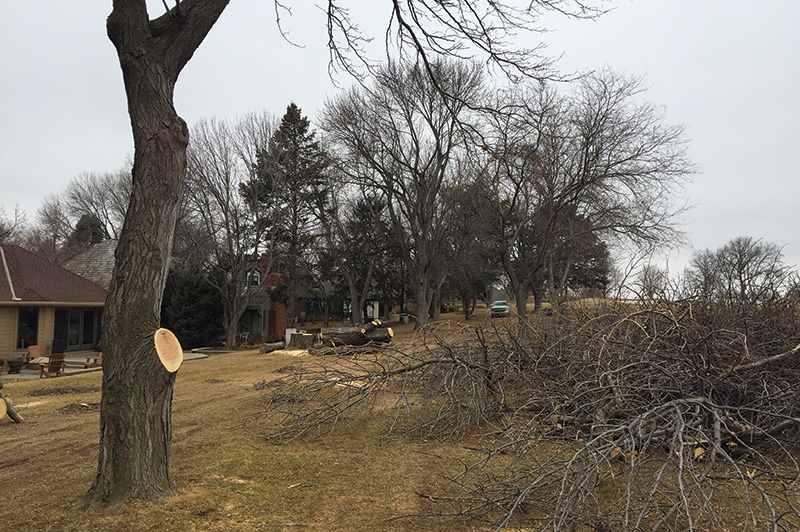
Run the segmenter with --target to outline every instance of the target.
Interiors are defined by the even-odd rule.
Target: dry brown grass
[[[365,530],[486,530],[486,526],[461,520],[417,518],[390,519],[395,516],[427,511],[429,502],[415,492],[445,492],[451,488],[446,476],[459,468],[458,460],[475,458],[459,444],[388,442],[379,438],[384,421],[379,417],[343,423],[333,436],[310,444],[298,441],[272,446],[264,440],[269,427],[262,423],[247,423],[261,408],[262,393],[253,389],[253,384],[277,377],[280,367],[301,363],[307,354],[279,352],[263,356],[251,350],[186,362],[179,372],[174,393],[171,473],[176,488],[164,507],[139,501],[127,504],[115,515],[73,510],[72,505],[88,490],[95,474],[99,440],[99,413],[95,410],[67,414],[59,411],[68,404],[100,402],[100,391],[37,396],[27,394],[43,387],[101,387],[100,372],[40,381],[6,382],[4,392],[10,394],[25,423],[15,424],[6,418],[0,422],[0,482],[4,495],[0,511],[0,530],[27,531],[170,531],[309,530],[342,531]]]

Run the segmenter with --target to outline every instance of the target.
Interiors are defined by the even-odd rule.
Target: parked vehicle
[[[507,301],[503,300],[499,300],[493,302],[490,307],[490,314],[492,318],[499,317],[510,317],[510,305]]]

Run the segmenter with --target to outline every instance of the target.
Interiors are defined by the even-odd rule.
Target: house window
[[[255,270],[250,273],[249,278],[249,286],[252,287],[259,287],[261,283],[261,274],[259,270]]]
[[[17,341],[16,349],[24,349],[31,345],[36,345],[38,342],[38,317],[39,311],[38,307],[19,307]]]
[[[60,308],[55,310],[54,338],[64,350],[70,351],[95,348],[98,342],[101,330],[101,309]]]

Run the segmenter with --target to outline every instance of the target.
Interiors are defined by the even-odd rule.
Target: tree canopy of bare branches
[[[256,288],[248,280],[248,275],[255,271],[262,272],[261,254],[272,250],[273,240],[270,228],[274,228],[275,220],[265,223],[260,211],[252,209],[247,197],[241,193],[241,188],[250,181],[256,161],[255,154],[266,147],[275,120],[267,115],[251,114],[230,123],[226,121],[201,121],[192,128],[192,139],[187,156],[188,163],[185,214],[180,225],[194,225],[196,232],[187,227],[186,236],[196,235],[192,243],[200,252],[200,264],[196,265],[206,279],[220,294],[223,306],[223,324],[227,346],[236,345],[239,320],[249,304],[251,294]]]
[[[397,63],[389,63],[377,76],[374,86],[369,90],[355,88],[326,107],[322,124],[333,145],[341,151],[344,171],[363,187],[374,190],[386,199],[390,221],[410,277],[417,306],[416,319],[419,324],[426,324],[434,295],[445,280],[446,271],[441,262],[449,228],[449,210],[442,200],[445,187],[462,178],[454,173],[454,161],[466,148],[467,139],[464,126],[470,111],[465,102],[478,101],[482,87],[482,71],[474,65],[449,61],[430,65],[427,73],[421,65],[405,67]],[[357,171],[365,165],[369,172]],[[447,94],[458,94],[457,100]]]
[[[571,93],[562,94],[549,84],[539,84],[499,98],[513,111],[489,114],[485,161],[479,163],[479,174],[486,182],[486,197],[505,269],[518,300],[524,302],[531,290],[540,301],[545,278],[553,299],[555,295],[557,277],[568,278],[568,272],[554,272],[560,254],[562,267],[570,264],[569,251],[597,238],[620,239],[642,245],[679,241],[676,216],[680,211],[676,196],[683,181],[694,169],[686,154],[683,127],[664,124],[662,110],[642,99],[644,88],[641,79],[603,70],[581,79]],[[525,309],[520,305],[518,312],[524,316]]]

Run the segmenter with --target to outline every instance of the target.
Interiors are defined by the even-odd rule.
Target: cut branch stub
[[[154,335],[154,342],[156,351],[163,366],[171,373],[176,372],[182,364],[183,358],[183,350],[176,336],[170,330],[163,328],[159,328]]]

